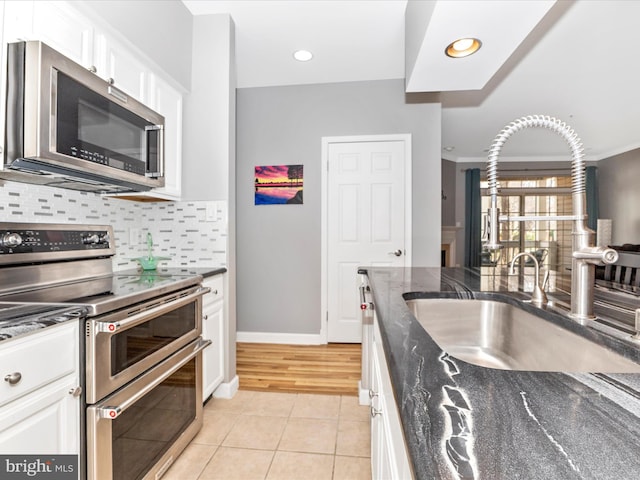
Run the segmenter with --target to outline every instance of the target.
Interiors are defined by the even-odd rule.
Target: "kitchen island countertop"
[[[410,460],[417,479],[599,479],[631,479],[639,477],[640,468],[640,374],[610,374],[511,371],[480,367],[462,361],[445,353],[426,332],[406,306],[405,299],[422,297],[481,298],[491,291],[503,301],[520,304],[528,295],[518,291],[508,291],[505,279],[482,279],[478,271],[470,269],[410,268],[366,268],[375,307]],[[640,348],[625,339],[625,335],[583,327],[553,311],[538,311],[546,318],[608,346],[636,362],[640,361]],[[536,307],[524,305],[525,309],[533,311]]]

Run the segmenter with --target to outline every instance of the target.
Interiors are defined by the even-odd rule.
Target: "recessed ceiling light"
[[[454,150],[456,148],[453,146],[444,146],[443,149],[444,150],[448,152],[450,152]]]
[[[475,38],[461,38],[449,44],[445,50],[445,54],[450,57],[455,58],[460,58],[468,56],[478,51],[482,45],[481,41]]]
[[[311,60],[313,57],[313,55],[310,51],[306,50],[299,50],[293,53],[293,55],[295,59],[299,61],[304,62]]]

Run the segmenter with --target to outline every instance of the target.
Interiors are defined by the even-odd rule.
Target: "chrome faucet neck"
[[[532,253],[528,252],[520,252],[511,260],[510,267],[510,272],[511,274],[515,273],[515,262],[521,257],[527,257],[533,260],[535,270],[534,283],[534,287],[532,293],[532,302],[539,306],[546,305],[548,302],[546,295],[544,291],[544,287],[540,285],[539,276],[540,265],[536,257]]]
[[[497,207],[498,185],[498,175],[497,164],[503,146],[514,133],[527,128],[538,127],[550,129],[561,136],[568,144],[571,151],[572,161],[571,173],[572,183],[573,222],[572,241],[573,254],[572,259],[571,317],[583,324],[594,318],[593,311],[595,272],[595,264],[614,263],[619,256],[614,250],[594,246],[594,232],[587,227],[586,200],[585,188],[586,180],[584,156],[582,142],[574,130],[565,123],[553,117],[540,115],[533,115],[516,119],[501,130],[493,141],[489,150],[487,168],[488,189],[491,199],[490,207],[488,213],[489,220],[487,240],[485,248],[492,250],[500,248],[499,231],[499,212]]]

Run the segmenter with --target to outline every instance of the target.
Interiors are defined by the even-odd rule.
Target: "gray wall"
[[[178,0],[167,0],[151,2],[147,0],[92,0],[73,2],[74,6],[83,9],[88,13],[109,24],[135,45],[175,80],[183,86],[186,91],[191,89],[191,40],[192,22],[193,16],[183,3]]]
[[[626,243],[640,244],[640,185],[638,181],[640,177],[640,150],[637,149],[597,162],[598,172],[599,201],[600,217],[612,219],[612,243],[618,245]]]
[[[410,133],[412,137],[413,171],[413,264],[438,266],[440,256],[440,137],[440,104],[408,104],[405,99],[403,79],[384,81],[241,89],[237,93],[237,205],[238,331],[284,333],[316,334],[320,333],[321,285],[321,137],[329,136]],[[304,164],[304,205],[254,206],[254,166],[275,164]]]

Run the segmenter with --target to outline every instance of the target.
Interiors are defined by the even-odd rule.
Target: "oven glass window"
[[[147,157],[151,154],[147,150],[147,130],[152,124],[105,97],[95,92],[61,72],[57,73],[56,152],[118,169],[145,175],[147,167]]]
[[[134,327],[121,332],[111,337],[111,375],[113,376],[188,333],[196,328],[196,314],[197,302],[192,302]]]
[[[196,360],[195,357],[112,421],[112,469],[114,479],[140,479],[156,464],[159,459],[196,418]]]

